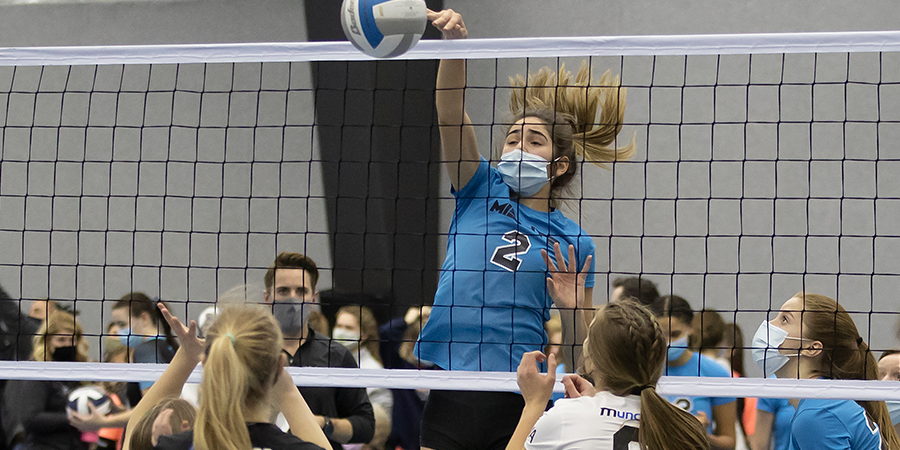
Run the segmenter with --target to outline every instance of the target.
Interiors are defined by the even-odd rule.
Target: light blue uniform
[[[887,450],[882,445],[880,431],[877,425],[865,412],[862,406],[851,400],[802,399],[793,418],[791,432],[791,450],[828,450],[839,449],[862,450]]]
[[[483,159],[476,173],[460,191],[455,192],[456,207],[448,237],[447,253],[430,317],[419,338],[416,349],[418,357],[447,370],[498,371],[515,371],[524,352],[543,349],[547,341],[543,325],[550,318],[549,311],[553,303],[546,289],[547,268],[539,250],[546,249],[555,262],[553,244],[558,241],[566,258],[568,245],[575,245],[578,271],[582,268],[588,255],[593,255],[595,246],[590,236],[576,223],[557,210],[540,212],[519,204],[495,168]],[[586,280],[586,288],[594,285],[593,262]]]
[[[774,450],[788,450],[790,447],[791,424],[795,411],[794,407],[785,399],[759,398],[757,404],[757,410],[764,411],[773,414],[772,433],[772,444],[771,448]]]
[[[670,376],[679,376],[724,377],[731,378],[731,373],[724,367],[712,359],[694,352],[688,362],[680,366],[667,366],[664,374]],[[705,413],[710,423],[708,433],[713,433],[714,418],[712,411],[713,407],[735,402],[736,398],[724,397],[698,397],[676,396],[665,396],[669,402],[695,416],[701,411]]]

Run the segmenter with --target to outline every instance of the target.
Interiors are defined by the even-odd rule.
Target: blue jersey
[[[447,370],[499,371],[515,371],[524,353],[543,349],[547,340],[543,326],[548,319],[552,301],[546,288],[547,268],[540,250],[545,248],[555,262],[553,245],[556,241],[567,258],[569,244],[575,245],[578,271],[582,268],[588,256],[594,254],[595,244],[580,226],[557,210],[547,212],[537,211],[518,203],[496,169],[483,159],[478,170],[465,186],[456,193],[456,206],[448,237],[447,250],[431,315],[420,335],[416,350],[418,357]],[[593,263],[586,280],[586,287],[594,287]]]
[[[788,450],[790,447],[790,436],[791,424],[795,411],[794,407],[785,399],[759,398],[757,404],[757,410],[761,411],[765,411],[773,415],[772,430],[771,437],[773,450]]]
[[[866,413],[863,407],[851,400],[801,399],[793,418],[791,432],[791,450],[826,450],[839,449],[862,450],[886,450],[886,445],[883,449],[879,427]]]
[[[731,377],[730,371],[711,358],[694,352],[688,362],[680,366],[667,366],[665,375],[672,376]],[[712,407],[735,402],[736,398],[708,397],[666,396],[667,401],[696,416],[701,411],[705,413],[710,423],[708,432],[713,433],[714,421]]]

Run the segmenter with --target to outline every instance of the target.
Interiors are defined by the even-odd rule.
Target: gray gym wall
[[[636,136],[638,155],[633,162],[617,164],[612,172],[588,168],[584,174],[583,201],[576,216],[598,244],[595,304],[606,300],[608,282],[620,274],[644,272],[666,292],[682,295],[696,307],[746,311],[726,316],[742,325],[748,340],[765,314],[748,311],[774,308],[800,289],[831,295],[852,310],[898,311],[893,295],[900,287],[894,227],[900,218],[894,162],[842,161],[846,158],[889,158],[900,134],[896,123],[864,124],[770,125],[775,120],[844,120],[844,86],[743,88],[748,83],[791,81],[831,81],[878,79],[878,55],[852,55],[848,68],[847,55],[755,56],[750,71],[747,57],[723,57],[594,59],[595,69],[612,68],[630,88],[623,137]],[[99,160],[121,155],[120,170],[98,163],[96,170],[34,162],[27,183],[18,163],[3,162],[0,195],[45,194],[55,192],[150,194],[107,210],[59,198],[50,218],[45,198],[26,205],[21,197],[1,197],[0,229],[29,229],[29,233],[0,231],[0,282],[13,296],[112,299],[133,288],[175,299],[209,300],[234,284],[261,279],[262,269],[242,270],[244,266],[266,267],[276,249],[297,248],[314,256],[324,267],[332,267],[324,202],[305,201],[306,195],[321,196],[324,188],[318,171],[303,162],[316,157],[316,143],[306,134],[293,149],[264,145],[258,135],[254,153],[239,145],[229,150],[223,138],[210,135],[197,152],[219,163],[227,151],[231,174],[191,172],[172,163],[167,179],[159,176],[166,154],[143,154],[139,187],[136,175],[136,137],[125,131],[121,145],[89,146]],[[464,13],[473,37],[873,30],[895,29],[900,5],[891,1],[868,2],[849,11],[847,2],[733,2],[449,1],[445,4]],[[0,46],[91,45],[214,42],[303,41],[306,37],[303,1],[157,1],[26,4],[0,1]],[[896,121],[900,115],[896,86],[850,85],[846,109],[847,119]],[[195,184],[220,196],[240,186],[235,196],[297,195],[294,200],[253,199],[219,209],[195,204],[192,217],[183,199],[160,200],[162,192],[189,193]],[[897,346],[894,315],[855,315],[862,332],[876,349]],[[502,120],[505,104],[502,91],[471,91],[469,110],[476,122]],[[495,74],[492,61],[470,65],[470,83],[487,87],[525,69],[524,61],[504,61]],[[266,65],[265,81],[310,86],[308,64]],[[222,72],[205,75],[210,83],[258,88],[260,76],[253,68],[240,66],[234,75]],[[134,72],[135,82],[175,83],[173,67]],[[313,120],[310,98],[291,100],[298,134]],[[883,55],[882,82],[897,82],[900,63],[896,55]],[[3,155],[23,156],[22,134],[8,131]],[[439,224],[445,232],[452,210],[444,183]],[[103,325],[93,304],[80,304],[94,333]],[[494,143],[491,127],[479,127],[479,142],[486,157]],[[733,87],[640,88],[651,85],[708,85],[715,77]],[[41,141],[45,147],[32,145],[32,154],[50,160],[56,142]],[[103,235],[107,220],[141,232]],[[165,114],[179,99],[164,99],[146,114]],[[122,68],[102,68],[99,80],[114,83]],[[58,122],[59,107],[48,107],[35,118]],[[275,182],[281,157],[298,160]],[[202,74],[179,74],[179,83],[202,82]],[[221,236],[183,232],[187,228],[235,233]],[[650,122],[700,122],[696,125],[648,126]],[[11,69],[0,69],[0,85],[12,79]],[[529,68],[558,64],[552,60],[531,61]],[[109,113],[97,117],[100,124],[116,123]],[[165,266],[130,270],[130,263]],[[237,131],[235,145],[253,139]],[[709,126],[711,119],[741,124]],[[125,266],[102,270],[104,262]],[[567,66],[576,69],[581,60],[572,59]],[[320,287],[331,285],[327,275]]]

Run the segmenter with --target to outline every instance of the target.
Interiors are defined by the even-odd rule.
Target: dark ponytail
[[[610,303],[599,309],[589,331],[588,350],[587,354],[599,372],[605,385],[614,395],[639,394],[641,399],[641,417],[638,437],[642,450],[704,450],[709,448],[707,433],[699,421],[689,413],[671,404],[656,392],[655,386],[661,375],[667,351],[666,339],[659,325],[649,310],[635,301],[626,300]]]

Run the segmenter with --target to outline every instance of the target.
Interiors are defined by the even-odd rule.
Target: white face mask
[[[525,152],[520,149],[516,149],[508,153],[503,154],[497,168],[504,182],[522,197],[528,197],[534,195],[549,182],[548,167],[550,162],[539,156]]]
[[[764,372],[767,378],[774,376],[776,371],[782,367],[789,361],[789,357],[780,353],[779,348],[782,343],[787,339],[802,340],[802,338],[796,338],[788,337],[787,331],[773,325],[769,322],[764,320],[756,332],[752,340],[751,353],[755,361]]]
[[[358,347],[360,342],[360,333],[348,330],[344,328],[334,328],[332,332],[332,338],[340,344],[349,349],[354,349]]]

